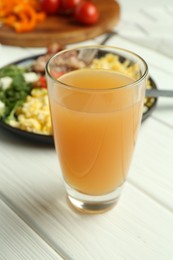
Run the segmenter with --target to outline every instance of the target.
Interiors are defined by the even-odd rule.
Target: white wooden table
[[[6,131],[0,128],[0,255],[0,259],[6,260],[35,259],[44,260],[48,259],[101,260],[173,260],[173,98],[160,98],[156,108],[150,117],[143,123],[141,127],[133,161],[122,195],[118,204],[113,210],[101,215],[83,215],[75,213],[67,204],[58,162],[54,147],[30,142]],[[108,44],[126,48],[136,52],[148,62],[150,73],[160,89],[173,89],[173,1],[142,1],[133,0],[129,1],[121,0],[122,12],[121,22],[116,29],[120,34],[110,39]],[[7,46],[0,46],[0,66],[24,57],[28,57],[33,54],[43,53],[44,49],[18,48]],[[94,40],[79,44],[88,44],[101,42],[102,36]]]

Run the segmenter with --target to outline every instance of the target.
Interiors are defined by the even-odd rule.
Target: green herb
[[[13,78],[15,76],[19,74],[23,74],[26,70],[24,67],[20,67],[16,65],[10,65],[5,67],[4,67],[0,69],[0,78],[8,76]]]
[[[0,78],[7,77],[7,76],[12,78],[12,82],[10,86],[6,89],[5,90],[1,88],[0,89],[0,100],[5,104],[5,108],[3,112],[3,115],[1,115],[2,120],[8,122],[10,119],[15,117],[15,112],[18,107],[22,105],[22,104],[26,99],[26,98],[30,93],[33,86],[31,83],[27,83],[24,78],[23,74],[25,71],[25,69],[17,66],[15,65],[11,65],[13,66],[8,66],[1,69],[0,70]]]

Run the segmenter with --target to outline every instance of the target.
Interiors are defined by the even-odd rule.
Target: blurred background
[[[173,1],[171,0],[160,1],[154,0],[148,0],[142,1],[132,0],[128,1],[124,0],[119,0],[121,8],[121,17],[120,22],[117,28],[118,31],[121,36],[136,43],[140,43],[142,46],[149,47],[166,55],[173,58]]]

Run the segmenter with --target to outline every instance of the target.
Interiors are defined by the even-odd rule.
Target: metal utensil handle
[[[166,90],[152,89],[147,89],[146,92],[146,96],[149,97],[173,97],[173,90]]]

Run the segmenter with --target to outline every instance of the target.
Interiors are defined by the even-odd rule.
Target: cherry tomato
[[[53,71],[52,74],[54,77],[55,78],[57,79],[58,78],[64,74],[66,72],[58,71],[60,72],[56,71]]]
[[[97,8],[92,2],[86,2],[88,1],[84,2],[83,2],[76,7],[75,10],[75,16],[76,20],[82,23],[87,25],[94,24],[98,21],[99,17],[99,12]]]
[[[60,1],[61,0],[41,0],[41,6],[42,10],[48,14],[55,14],[57,11],[59,7]]]
[[[47,82],[45,77],[43,76],[42,75],[39,79],[39,84],[41,88],[43,88],[47,89]]]
[[[45,76],[40,76],[38,80],[39,81],[34,82],[34,87],[37,88],[43,88],[47,89],[47,82]]]
[[[74,8],[82,2],[82,0],[81,0],[60,0],[60,7],[64,10],[71,10],[76,9]]]

